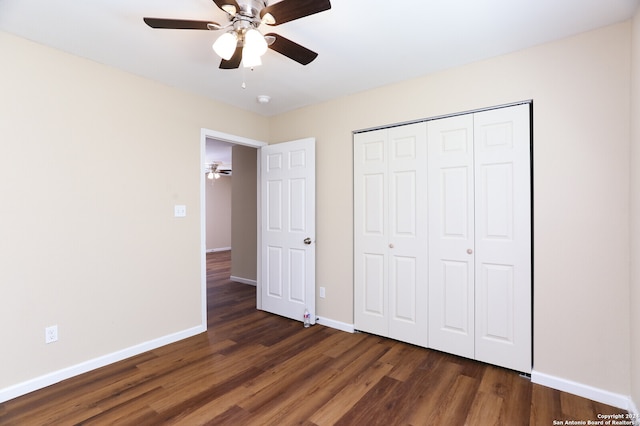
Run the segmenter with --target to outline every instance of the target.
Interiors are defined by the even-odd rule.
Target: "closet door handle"
[[[312,241],[311,239],[307,237],[308,238],[306,238],[303,240],[304,244],[309,245],[313,242]]]
[[[389,248],[393,249],[394,248],[394,244],[392,243],[390,243],[389,246]]]
[[[467,254],[472,254],[473,252],[474,251],[470,248],[468,249],[467,250]]]

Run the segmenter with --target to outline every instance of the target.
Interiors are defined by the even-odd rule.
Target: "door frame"
[[[200,145],[200,163],[199,167],[200,175],[200,232],[201,236],[200,240],[201,250],[201,316],[202,326],[207,330],[207,289],[206,266],[206,178],[205,174],[201,172],[206,161],[206,140],[209,138],[231,143],[235,145],[242,145],[258,149],[269,144],[265,142],[205,128],[201,128]],[[261,228],[259,223],[261,210],[260,202],[260,157],[258,154],[257,159],[257,212],[258,230]],[[258,309],[261,309],[261,282],[260,278],[261,268],[261,263],[260,256],[257,256],[257,275],[256,279],[257,297],[256,303]],[[256,250],[259,250],[261,243],[260,232],[258,232]]]

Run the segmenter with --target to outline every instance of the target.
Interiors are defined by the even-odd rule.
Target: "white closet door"
[[[354,135],[354,223],[355,325],[356,329],[424,346],[427,344],[427,270],[426,129],[425,123],[409,125],[358,134]]]
[[[389,221],[388,249],[389,257],[389,337],[422,346],[426,346],[428,342],[427,315],[428,280],[427,275],[427,236],[426,157],[427,153],[426,134],[426,123],[411,124],[388,129]]]
[[[474,225],[473,204],[474,184],[473,161],[474,152],[472,115],[462,115],[428,122],[429,242],[429,347],[469,358],[474,358]]]
[[[476,113],[474,119],[475,124],[476,238],[476,359],[522,372],[531,372],[531,232],[530,141],[529,105],[521,105],[512,107]]]
[[[387,130],[354,134],[354,273],[355,277],[354,300],[354,320],[356,329],[384,336],[388,336],[388,300],[387,296],[388,282],[388,177]]]

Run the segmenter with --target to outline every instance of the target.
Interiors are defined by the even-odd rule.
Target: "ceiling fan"
[[[220,178],[222,176],[229,176],[232,174],[232,170],[230,166],[224,167],[222,163],[215,162],[207,164],[207,168],[205,172],[207,178],[212,180]]]
[[[330,0],[283,0],[268,6],[268,0],[213,0],[215,4],[227,14],[229,22],[225,25],[210,21],[183,20],[145,17],[144,21],[149,27],[162,29],[227,30],[213,44],[213,49],[222,59],[219,68],[224,69],[237,69],[242,62],[244,67],[253,67],[261,64],[260,58],[269,48],[303,65],[307,65],[316,58],[318,54],[280,35],[273,33],[262,34],[257,28],[262,24],[270,26],[275,26],[327,10],[331,8]]]

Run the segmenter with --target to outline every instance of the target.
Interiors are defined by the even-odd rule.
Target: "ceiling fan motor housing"
[[[231,19],[234,30],[238,36],[238,44],[242,46],[245,33],[251,28],[258,28],[261,23],[260,12],[266,5],[266,1],[256,0],[246,0],[244,1],[239,1],[238,4],[241,8]]]
[[[237,12],[241,15],[254,18],[260,21],[260,11],[267,5],[266,1],[258,0],[239,0],[238,4],[241,10]]]

